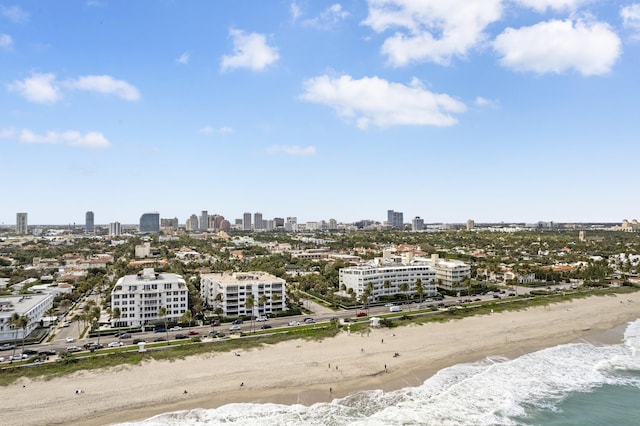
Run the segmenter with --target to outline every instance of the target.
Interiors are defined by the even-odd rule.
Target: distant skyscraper
[[[420,231],[424,230],[424,220],[417,216],[412,221],[412,231]]]
[[[255,230],[259,230],[264,229],[263,219],[262,218],[262,213],[258,212],[254,213],[254,228]]]
[[[155,212],[145,213],[141,215],[140,219],[139,228],[139,232],[144,233],[159,233],[160,229],[160,217],[159,213]]]
[[[328,222],[328,229],[331,230],[337,230],[337,223],[336,219],[331,218]]]
[[[466,223],[466,229],[469,231],[473,230],[475,225],[475,224],[474,220],[470,219],[468,219]]]
[[[28,214],[26,213],[17,213],[16,216],[16,233],[20,235],[26,235],[28,231]]]
[[[243,219],[242,224],[243,228],[241,228],[245,231],[251,231],[252,227],[251,226],[251,213],[249,212],[245,212],[243,215]]]
[[[169,228],[174,231],[178,229],[179,227],[179,221],[177,217],[173,217],[175,218],[161,218],[160,223],[161,228]]]
[[[187,219],[186,225],[186,229],[189,231],[197,231],[199,228],[199,221],[197,215],[193,214],[192,214],[189,219]]]
[[[94,232],[94,213],[91,211],[87,211],[85,215],[85,232],[88,234],[93,234]]]
[[[387,215],[387,221],[390,226],[395,229],[403,229],[404,225],[403,217],[403,213],[401,212],[396,212],[393,210],[388,210]]]
[[[113,236],[117,236],[121,235],[121,224],[118,222],[114,222],[109,224],[109,235]]]
[[[202,231],[207,231],[208,227],[208,220],[209,214],[208,216],[208,211],[201,211],[201,213],[199,221],[199,229]]]

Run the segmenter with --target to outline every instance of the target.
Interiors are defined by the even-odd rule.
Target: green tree
[[[191,326],[191,324],[193,320],[193,316],[191,310],[187,309],[183,315],[181,317],[181,321],[186,322],[189,324],[189,329]]]
[[[159,308],[158,312],[158,316],[160,319],[164,319],[164,326],[166,335],[167,343],[168,345],[169,341],[167,323],[167,318],[168,312],[166,307],[163,306]]]
[[[417,278],[415,282],[416,294],[418,295],[420,303],[422,303],[424,292],[424,288],[422,282],[423,281],[419,278]]]
[[[254,295],[250,294],[247,298],[245,302],[245,308],[249,310],[250,310],[252,333],[254,330],[254,320],[253,309],[255,304]]]

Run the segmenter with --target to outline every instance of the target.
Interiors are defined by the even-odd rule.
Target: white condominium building
[[[161,320],[177,320],[188,310],[188,290],[184,279],[180,275],[168,273],[155,273],[154,268],[145,268],[142,272],[136,275],[126,275],[118,280],[111,294],[111,304],[112,310],[119,309],[121,318],[113,318],[111,322],[113,327],[130,327],[141,326]],[[161,307],[165,307],[167,312],[166,317],[162,317],[158,315]]]
[[[344,268],[339,269],[339,279],[340,287],[345,286],[347,290],[351,288],[359,299],[371,283],[372,289],[371,296],[374,301],[382,296],[391,296],[399,294],[416,294],[416,282],[419,278],[422,282],[423,292],[425,296],[438,294],[435,283],[436,271],[428,265],[412,264],[397,264],[383,258],[377,258],[369,264]],[[403,284],[407,284],[407,290],[402,291]]]
[[[0,297],[0,342],[17,339],[22,339],[23,335],[27,336],[40,325],[40,320],[52,306],[54,297],[52,294],[23,294],[25,295],[5,296]],[[21,329],[9,324],[11,316],[16,313],[20,316],[26,315],[29,319],[26,330]]]
[[[264,316],[270,313],[285,310],[285,299],[286,295],[285,291],[286,281],[273,275],[263,272],[236,272],[234,273],[217,273],[201,275],[201,294],[204,302],[207,306],[222,309],[222,315],[226,317],[251,316]],[[254,304],[253,309],[246,306],[247,298],[253,294]]]
[[[438,254],[434,254],[429,258],[415,258],[413,261],[414,264],[423,264],[428,265],[435,269],[436,273],[436,282],[437,286],[447,290],[459,290],[465,287],[459,283],[465,278],[471,275],[471,266],[459,260],[439,258]]]

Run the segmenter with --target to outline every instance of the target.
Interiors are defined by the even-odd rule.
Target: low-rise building
[[[222,309],[222,315],[227,317],[246,316],[262,316],[279,311],[284,311],[286,304],[286,281],[273,275],[263,272],[235,272],[233,273],[217,273],[201,275],[200,289],[204,304],[209,307]],[[249,295],[253,295],[253,308],[245,306]]]
[[[118,308],[120,313],[120,318],[112,318],[111,322],[113,327],[129,327],[142,326],[162,320],[174,321],[179,319],[188,309],[188,291],[185,280],[180,275],[168,273],[156,273],[153,268],[145,268],[142,272],[136,275],[127,275],[120,278],[115,285],[111,295],[111,305],[112,311]],[[161,307],[166,308],[166,317],[160,317],[159,313]]]
[[[54,296],[50,294],[24,294],[26,295],[6,296],[0,297],[0,341],[5,341],[21,339],[29,334],[40,325],[40,320],[44,317],[46,312],[53,306],[53,300]],[[26,315],[29,319],[26,329],[19,329],[10,324],[10,318],[15,313],[21,316]]]
[[[339,284],[347,289],[353,289],[358,300],[366,290],[370,287],[372,300],[376,300],[382,296],[393,296],[399,294],[415,294],[417,289],[416,282],[420,278],[423,289],[423,294],[427,296],[437,294],[437,288],[435,284],[436,272],[432,267],[422,264],[399,264],[390,259],[377,258],[367,264],[339,269]]]

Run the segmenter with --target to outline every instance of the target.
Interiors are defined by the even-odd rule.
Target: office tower
[[[89,234],[93,234],[94,232],[94,213],[91,211],[87,211],[85,215],[85,233]]]
[[[28,231],[28,214],[26,213],[17,213],[16,216],[16,233],[20,235],[26,235]]]
[[[203,210],[201,213],[199,221],[199,229],[202,231],[207,231],[208,227],[208,222],[209,224],[208,217],[209,217],[208,212]]]
[[[387,221],[388,225],[395,229],[403,229],[404,225],[403,218],[403,213],[401,212],[396,212],[393,210],[388,210],[387,215]]]
[[[159,213],[155,212],[151,212],[149,213],[145,213],[140,216],[139,231],[141,233],[159,233],[160,229],[160,217]]]
[[[250,212],[246,212],[243,214],[242,227],[243,231],[251,231],[252,228],[251,223],[251,214]]]
[[[297,217],[287,217],[284,225],[285,231],[290,232],[298,232],[298,230]]]
[[[177,217],[173,218],[161,218],[160,223],[161,228],[168,228],[172,230],[178,230],[179,226],[179,221]]]
[[[284,218],[281,218],[277,217],[273,219],[274,223],[274,229],[283,228],[284,226]]]
[[[109,235],[113,236],[117,236],[121,235],[121,224],[118,222],[114,222],[109,224]]]
[[[187,219],[186,224],[186,230],[189,231],[197,231],[199,228],[199,221],[197,215],[193,214]]]
[[[224,216],[216,214],[215,213],[212,217],[212,223],[213,221],[212,227],[215,231],[219,231],[221,228],[221,223],[225,220]]]
[[[469,231],[473,230],[475,225],[475,224],[474,220],[470,219],[468,219],[466,225],[466,229]]]
[[[255,230],[259,230],[264,229],[264,226],[262,217],[262,213],[257,212],[255,213],[254,214],[254,228]]]
[[[331,218],[328,222],[328,229],[331,230],[337,230],[337,223],[336,219]]]
[[[220,231],[222,231],[228,233],[229,233],[231,229],[231,225],[229,221],[224,219],[220,222]]]
[[[417,216],[412,220],[412,231],[420,231],[424,230],[424,220]]]

